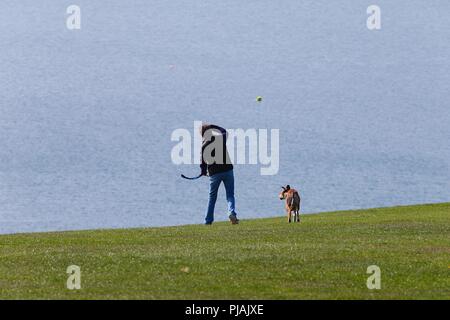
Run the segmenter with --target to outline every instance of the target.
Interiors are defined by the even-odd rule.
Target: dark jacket
[[[226,147],[227,133],[225,129],[215,125],[209,125],[206,129],[203,135],[203,140],[201,158],[201,166],[202,174],[211,176],[215,174],[231,170],[233,167]],[[220,145],[214,146],[215,150],[211,152],[208,149],[206,154],[205,152],[204,154],[205,148],[215,142],[218,137],[222,140]],[[219,159],[215,159],[216,150],[218,150],[223,156]],[[207,153],[211,153],[212,157],[209,157]],[[216,136],[211,133],[220,134]],[[214,158],[213,160],[208,158]],[[221,141],[217,141],[218,143]]]

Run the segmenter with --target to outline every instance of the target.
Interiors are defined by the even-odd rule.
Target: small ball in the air
[[[262,101],[262,97],[261,96],[257,96],[256,99],[257,102],[261,102]]]

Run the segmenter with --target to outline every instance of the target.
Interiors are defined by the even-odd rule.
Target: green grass
[[[450,203],[336,212],[302,216],[301,224],[288,224],[284,218],[244,220],[237,227],[226,223],[217,223],[209,227],[201,225],[161,228],[64,232],[8,235],[0,236],[0,299],[7,299],[216,299],[438,299],[450,299]],[[71,290],[66,289],[67,267],[73,264],[80,266],[82,273],[82,290]],[[369,265],[378,265],[381,269],[381,290],[369,290],[366,286],[366,270]]]

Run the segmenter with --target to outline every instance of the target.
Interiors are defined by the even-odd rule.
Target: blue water
[[[255,1],[221,1],[75,0],[81,8],[81,30],[70,31],[66,27],[66,3],[59,1],[1,0],[0,9],[0,233],[58,230],[176,225],[202,222],[207,200],[207,180],[188,181],[180,179],[180,173],[197,174],[196,165],[175,166],[170,159],[172,131],[178,128],[193,130],[193,120],[204,120],[230,128],[280,128],[280,170],[276,176],[260,176],[258,166],[235,166],[237,206],[241,219],[283,215],[283,204],[276,198],[281,184],[290,184],[300,190],[303,199],[302,210],[306,213],[333,210],[450,201],[450,90],[450,32],[448,16],[450,1],[375,1],[382,9],[382,30],[370,31],[366,28],[366,8],[374,1]],[[217,220],[226,219],[226,205],[222,189],[217,206]],[[262,104],[254,101],[258,95],[264,96]]]

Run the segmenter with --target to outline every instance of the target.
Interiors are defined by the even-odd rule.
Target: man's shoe
[[[237,215],[232,215],[234,214],[230,215],[229,214],[229,218],[231,222],[231,224],[235,225],[239,223],[239,219],[235,216]]]

